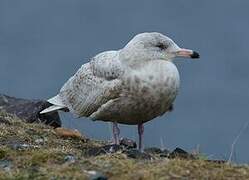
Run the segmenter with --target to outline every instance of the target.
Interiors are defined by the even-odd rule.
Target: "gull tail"
[[[67,108],[63,103],[59,95],[57,95],[53,97],[48,100],[47,101],[53,105],[49,107],[40,112],[40,114],[43,114],[56,111],[58,110],[62,110],[66,108]]]

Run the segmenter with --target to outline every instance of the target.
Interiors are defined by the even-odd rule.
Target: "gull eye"
[[[162,43],[158,43],[157,45],[156,43],[156,47],[161,48],[159,49],[164,50],[168,48],[168,46]]]

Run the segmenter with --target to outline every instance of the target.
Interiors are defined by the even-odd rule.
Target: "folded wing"
[[[108,51],[100,54],[93,58],[90,62],[85,64],[77,71],[75,75],[70,78],[64,85],[56,97],[56,102],[51,103],[57,105],[63,105],[71,111],[74,114],[80,117],[83,116],[89,116],[93,113],[97,111],[102,105],[115,98],[119,97],[121,89],[121,81],[119,78],[123,73],[121,65],[118,58],[118,51]],[[57,100],[59,102],[56,104]]]

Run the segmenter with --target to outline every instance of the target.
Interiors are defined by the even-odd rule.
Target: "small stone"
[[[92,149],[88,150],[87,154],[90,156],[95,156],[103,154],[114,153],[122,149],[120,145],[112,144],[110,145],[103,145],[105,146],[90,148]]]
[[[120,141],[120,145],[123,146],[128,149],[132,149],[137,147],[137,145],[135,141],[127,138],[122,138]]]
[[[64,161],[70,163],[75,163],[76,159],[73,155],[67,155],[66,157],[65,155]]]
[[[36,139],[35,142],[37,144],[44,144],[44,139],[42,138],[38,138],[40,139]]]
[[[0,160],[0,169],[2,169],[6,171],[10,171],[12,166],[12,165],[11,161],[7,160]]]
[[[108,153],[114,153],[120,150],[121,149],[119,145],[114,144],[112,145],[108,145],[104,147],[105,149],[105,151],[106,149]]]
[[[90,176],[89,180],[90,179],[91,180],[107,180],[108,178],[100,172],[94,171],[87,171],[87,172]]]
[[[19,142],[11,144],[10,143],[10,147],[14,150],[23,150],[27,149],[31,147],[29,144],[23,143],[17,143]]]

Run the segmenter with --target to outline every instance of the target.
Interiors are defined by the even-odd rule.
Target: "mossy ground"
[[[0,179],[90,179],[93,170],[101,173],[110,179],[149,179],[215,179],[249,179],[249,167],[246,165],[241,166],[210,162],[201,159],[193,160],[158,158],[151,160],[141,160],[128,158],[127,155],[120,152],[95,156],[91,156],[87,155],[87,151],[92,148],[102,146],[105,142],[90,140],[83,136],[79,138],[63,138],[56,133],[54,129],[41,124],[29,124],[25,123],[13,116],[0,111]]]

